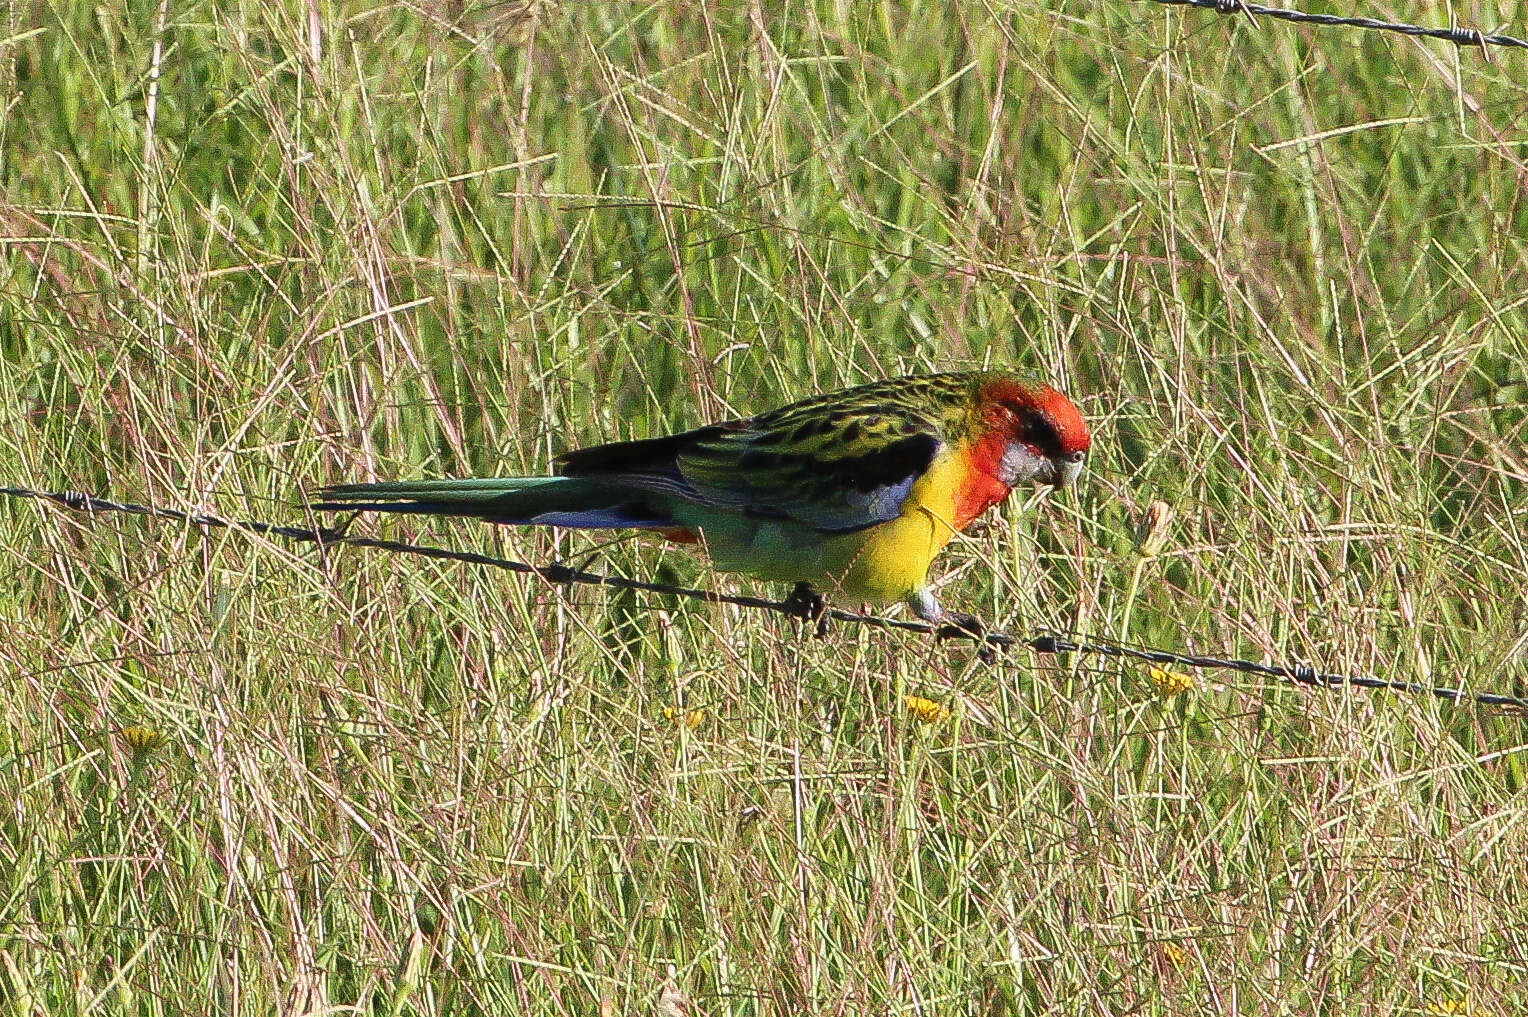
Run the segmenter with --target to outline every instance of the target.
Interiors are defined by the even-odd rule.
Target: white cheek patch
[[[1032,452],[1028,446],[1020,442],[1009,442],[998,465],[997,478],[1006,485],[1012,487],[1036,479],[1049,465],[1048,461]]]

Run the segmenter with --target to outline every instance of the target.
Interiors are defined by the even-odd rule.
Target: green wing
[[[751,418],[714,425],[670,437],[599,446],[566,454],[559,460],[560,472],[668,495],[695,504],[759,517],[789,520],[825,532],[850,532],[898,517],[909,492],[952,437],[963,428],[975,375],[943,375],[896,379],[811,399]]]

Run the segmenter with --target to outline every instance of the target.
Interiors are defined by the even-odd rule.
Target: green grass
[[[541,470],[561,448],[669,429],[904,370],[1010,364],[1065,383],[1097,427],[1092,472],[1077,493],[1005,509],[1006,524],[951,547],[944,598],[1021,634],[1043,629],[1522,694],[1528,621],[1528,58],[1137,4],[514,4],[460,8],[249,2],[227,5],[18,3],[0,26],[0,480],[302,525],[304,493],[334,481]],[[317,552],[246,535],[5,502],[0,519],[0,1007],[17,1014],[343,1013],[440,1014],[1517,1014],[1528,1005],[1528,815],[1523,717],[1395,694],[1311,690],[1218,673],[1165,700],[1138,666],[1013,652],[994,667],[912,636],[845,629],[815,642],[773,616],[585,588],[563,590],[477,568],[353,549]],[[732,589],[681,551],[442,523],[376,520],[364,531]],[[1135,527],[1156,499],[1178,515],[1160,557],[1141,557]],[[1523,33],[1528,7],[1513,0],[1460,11],[1461,21]],[[1436,4],[1341,10],[1446,25]],[[951,718],[926,724],[903,706],[909,693],[951,706]]]

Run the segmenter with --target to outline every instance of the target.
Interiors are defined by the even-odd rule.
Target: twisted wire
[[[1248,3],[1243,0],[1153,0],[1162,5],[1194,7],[1225,15],[1243,14],[1255,17],[1264,17],[1296,23],[1349,27],[1392,32],[1414,37],[1432,38],[1450,42],[1460,47],[1479,47],[1483,51],[1489,46],[1528,48],[1528,40],[1504,34],[1486,34],[1477,29],[1458,26],[1439,28],[1387,21],[1371,18],[1320,14]]]
[[[640,592],[666,594],[699,601],[769,611],[794,616],[800,613],[790,602],[635,580],[585,571],[559,564],[539,566],[500,557],[384,539],[347,536],[344,529],[283,526],[260,521],[231,520],[216,516],[102,498],[75,491],[47,492],[21,487],[0,487],[0,496],[43,500],[83,513],[116,512],[177,521],[213,528],[223,528],[326,546],[347,545],[496,568],[535,577],[556,585],[589,585]],[[824,614],[833,621],[922,634],[952,635],[976,640],[987,648],[1023,646],[1042,654],[1078,653],[1209,670],[1226,670],[1286,680],[1300,685],[1323,688],[1353,687],[1431,696],[1528,711],[1528,698],[1381,678],[1373,675],[1351,675],[1322,672],[1307,664],[1270,664],[1236,658],[1186,654],[1050,634],[1022,637],[996,631],[974,633],[912,621],[831,609]]]

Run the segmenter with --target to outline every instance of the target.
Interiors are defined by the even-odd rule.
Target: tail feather
[[[606,529],[616,528],[665,529],[675,525],[672,517],[640,492],[624,491],[607,483],[572,477],[539,477],[409,481],[340,485],[322,489],[316,511],[364,511],[468,517],[509,525],[545,525],[575,528]]]

